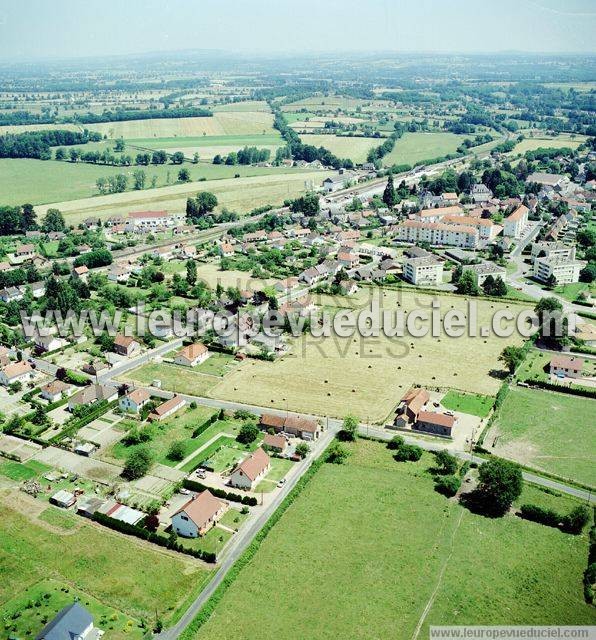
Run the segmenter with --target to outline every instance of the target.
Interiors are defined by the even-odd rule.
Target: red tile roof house
[[[345,252],[340,252],[337,257],[338,260],[342,266],[350,269],[358,266],[359,262],[359,258],[357,254]]]
[[[140,352],[141,347],[139,342],[132,337],[129,336],[117,335],[114,340],[114,344],[113,351],[118,354],[129,357],[136,355]]]
[[[268,472],[270,468],[270,458],[262,448],[258,448],[251,456],[243,461],[235,468],[230,477],[230,484],[231,486],[251,491]]]
[[[176,355],[174,359],[174,363],[182,366],[193,367],[205,361],[210,355],[207,347],[203,344],[199,342],[183,347]]]
[[[283,453],[287,446],[287,442],[286,438],[281,435],[273,435],[268,433],[264,437],[263,442],[263,446],[266,450],[270,450],[279,453]]]
[[[158,406],[147,418],[151,421],[161,421],[173,414],[185,406],[186,403],[184,399],[176,395],[170,399]]]
[[[306,440],[315,440],[320,434],[320,427],[317,421],[313,419],[297,416],[286,416],[284,417],[271,414],[263,414],[260,419],[260,426],[265,430],[273,429],[277,433],[283,432],[300,438]]]
[[[179,511],[172,516],[172,528],[178,535],[189,538],[195,538],[203,535],[212,528],[223,515],[227,509],[228,503],[220,500],[213,496],[208,489],[189,500]]]
[[[450,437],[456,421],[455,417],[443,413],[423,411],[419,411],[417,420],[412,428],[419,431]]]
[[[20,361],[5,366],[0,372],[0,385],[8,386],[14,383],[19,382],[23,383],[32,379],[34,372],[32,366],[26,361]]]
[[[140,411],[151,399],[150,393],[144,389],[136,389],[119,398],[119,406],[122,411],[138,414]]]
[[[223,257],[230,257],[234,256],[235,251],[233,245],[232,245],[228,243],[222,243],[219,248],[220,255]]]
[[[413,388],[408,390],[399,403],[397,410],[397,415],[394,424],[400,428],[406,428],[417,421],[419,413],[428,402],[430,398],[429,394],[425,388]]]
[[[558,377],[581,378],[584,364],[584,359],[572,356],[556,355],[551,359],[549,367],[550,374]]]

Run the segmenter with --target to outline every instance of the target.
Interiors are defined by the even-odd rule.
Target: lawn
[[[265,477],[256,487],[256,492],[262,492],[267,493],[273,491],[276,487],[278,482],[284,477],[285,477],[292,467],[294,463],[290,460],[272,457],[271,460],[271,468]]]
[[[103,603],[137,619],[143,617],[154,620],[156,612],[167,621],[176,609],[186,602],[191,592],[195,595],[211,574],[194,561],[169,555],[106,529],[97,527],[81,519],[81,525],[75,537],[50,532],[22,514],[1,503],[0,508],[0,577],[0,606],[4,606],[7,602],[41,580],[51,577],[85,593]]]
[[[213,527],[203,536],[195,538],[187,538],[179,537],[178,541],[189,549],[201,550],[209,552],[219,553],[228,541],[234,534],[231,532],[218,527]]]
[[[209,191],[217,196],[219,203],[218,209],[225,207],[242,214],[262,205],[281,205],[285,199],[295,197],[306,191],[310,181],[317,188],[328,175],[329,171],[250,167],[245,170],[238,166],[226,167],[211,165],[190,166],[191,177],[196,180],[203,175],[207,180],[127,192],[102,196],[88,197],[95,193],[95,179],[100,173],[88,178],[88,189],[83,193],[72,193],[68,184],[69,175],[56,176],[54,172],[46,167],[42,160],[0,160],[0,185],[10,185],[10,189],[0,187],[0,201],[10,204],[29,200],[35,203],[51,203],[36,207],[38,216],[44,216],[48,208],[59,208],[69,224],[76,224],[90,215],[95,215],[103,219],[115,215],[127,215],[131,210],[158,209],[174,213],[183,211],[188,197],[194,197],[198,191]],[[49,196],[44,185],[54,184],[65,191],[64,196],[54,192]],[[9,165],[7,163],[42,163],[43,167]],[[150,167],[146,175],[152,176]],[[35,170],[41,168],[42,176]],[[72,168],[79,169],[78,163]],[[172,183],[176,176],[172,173]],[[234,178],[235,173],[242,177]],[[70,163],[58,163],[66,166]]]
[[[125,374],[122,379],[136,382],[143,385],[149,385],[155,379],[161,380],[162,388],[184,394],[199,396],[204,396],[218,382],[217,376],[201,374],[194,369],[166,363],[152,363],[144,365]]]
[[[38,519],[58,528],[66,531],[74,529],[82,522],[73,512],[66,511],[54,506],[50,506],[39,515]]]
[[[78,601],[93,615],[95,626],[104,631],[111,638],[119,640],[124,638],[141,639],[144,633],[139,620],[133,619],[116,609],[106,605],[82,591],[73,587],[67,583],[49,579],[43,579],[6,603],[0,609],[0,617],[6,620],[0,632],[0,637],[22,638],[35,635],[64,607]]]
[[[0,474],[15,481],[26,481],[38,476],[50,470],[50,467],[34,460],[32,460],[22,463],[15,461],[4,461],[0,462]]]
[[[434,461],[426,452],[419,463],[396,463],[387,449],[378,443],[361,441],[350,446],[353,452],[346,465],[324,465],[269,533],[256,554],[224,594],[208,622],[192,637],[198,640],[242,638],[249,640],[347,638],[412,640],[418,623],[422,626],[418,638],[428,638],[429,624],[593,624],[593,609],[583,602],[582,577],[587,555],[587,537],[576,537],[512,516],[494,520],[475,515],[433,491],[433,482],[426,470]]]
[[[325,416],[342,417],[347,413],[353,413],[367,422],[381,422],[386,419],[412,384],[433,387],[445,387],[476,394],[493,395],[498,391],[503,368],[497,358],[506,344],[522,344],[521,337],[514,335],[510,338],[463,336],[459,338],[425,336],[421,338],[405,337],[387,337],[382,333],[376,337],[314,337],[310,335],[295,339],[289,354],[273,362],[248,360],[240,367],[226,375],[220,383],[209,389],[209,395],[216,398]],[[362,287],[354,296],[337,298],[322,295],[319,302],[331,311],[337,311],[339,304],[359,308],[370,308],[370,294],[381,295],[382,310],[396,310],[398,305],[409,312],[430,307],[434,296],[414,291]],[[526,307],[512,303],[495,302],[478,299],[476,303],[479,327],[489,326],[492,315],[497,308],[522,309]],[[462,296],[437,296],[442,316],[453,307],[467,313],[467,303]]]
[[[229,507],[222,517],[219,524],[226,526],[230,528],[235,529],[239,528],[243,523],[249,516],[249,513],[242,514],[237,508]]]
[[[200,373],[220,377],[225,375],[228,371],[236,366],[237,362],[234,357],[229,354],[218,352],[211,352],[206,361],[194,367],[194,370]]]
[[[368,152],[384,142],[383,138],[354,137],[319,134],[305,134],[300,136],[301,141],[305,144],[318,147],[323,146],[337,156],[341,158],[348,158],[357,163],[361,163],[366,162]]]
[[[215,447],[214,452],[203,458],[205,467],[217,473],[222,473],[235,467],[247,456],[246,452],[242,451],[235,447],[230,445],[230,440],[222,437],[211,446]],[[203,452],[200,453],[202,457]],[[196,458],[193,463],[197,461]]]
[[[526,388],[512,387],[501,408],[494,426],[485,439],[484,445],[496,454],[544,471],[596,487],[596,474],[593,453],[596,449],[596,424],[594,420],[596,401],[592,399]]]
[[[164,421],[141,427],[143,429],[150,429],[155,435],[146,445],[151,449],[157,462],[170,466],[176,466],[179,461],[170,459],[167,455],[171,444],[178,441],[184,442],[185,457],[190,455],[197,449],[204,444],[205,440],[201,437],[193,438],[192,434],[195,429],[216,413],[216,410],[207,407],[199,406],[194,409],[188,409],[183,413],[179,413]],[[124,460],[130,452],[141,445],[126,446],[123,442],[116,442],[108,453],[108,458],[112,457],[118,460]]]
[[[264,279],[252,277],[250,272],[231,270],[222,271],[218,262],[211,262],[197,265],[197,279],[206,282],[211,288],[215,288],[219,283],[223,288],[236,287],[242,290],[258,290],[275,283],[276,279],[268,278]]]
[[[494,398],[477,394],[464,394],[451,390],[442,398],[441,402],[442,406],[449,410],[456,411],[477,416],[483,418],[489,414],[494,402]]]
[[[236,175],[241,176],[240,180],[252,177],[258,179],[253,186],[261,188],[261,180],[267,182],[267,177],[279,178],[286,177],[290,185],[290,191],[299,187],[298,174],[303,175],[304,169],[280,167],[269,168],[265,167],[214,165],[209,161],[186,165],[193,182],[182,184],[176,182],[180,167],[169,164],[140,167],[116,167],[64,161],[25,159],[0,159],[0,201],[12,205],[28,201],[38,205],[53,203],[62,211],[87,207],[88,211],[76,219],[77,222],[92,214],[94,205],[104,207],[111,202],[115,208],[122,198],[145,201],[163,200],[171,203],[164,207],[173,212],[185,208],[181,203],[187,196],[176,199],[174,195],[181,191],[189,194],[203,189],[214,191],[214,185],[197,184],[199,180],[228,180],[221,185],[218,195],[228,200],[222,203],[230,208],[238,208],[236,202],[248,200],[248,194],[234,194],[237,179],[232,183]],[[123,172],[128,178],[128,189],[127,193],[108,196],[99,196],[96,184],[98,178],[111,176]],[[155,175],[157,189],[148,188],[142,191],[133,191],[133,172],[140,168],[146,172],[148,186]],[[281,204],[285,198],[285,192],[277,193],[274,188],[271,194],[277,196],[272,204]],[[316,179],[317,186],[329,174],[319,173]],[[259,204],[267,204],[268,198],[246,209],[248,210]],[[124,213],[134,209],[138,205],[131,205]],[[69,202],[92,198],[86,202]],[[39,207],[44,214],[47,207]],[[270,185],[278,186],[275,179]],[[138,206],[149,207],[149,203]],[[136,150],[128,149],[131,154]]]
[[[596,284],[592,283],[588,284],[588,283],[579,282],[577,283],[572,283],[556,287],[554,291],[567,300],[572,302],[578,299],[581,293],[586,293],[592,296],[596,296]]]
[[[417,164],[443,156],[450,153],[454,153],[463,140],[469,136],[445,132],[425,133],[420,132],[416,133],[406,132],[401,138],[397,140],[393,150],[382,159],[386,166],[390,166],[394,164],[409,164],[413,166]]]
[[[533,380],[550,381],[549,365],[553,354],[534,349],[530,351],[526,358],[516,373],[516,377],[521,381],[529,381]],[[596,361],[585,358],[584,362],[583,375],[596,376]],[[581,386],[581,380],[577,383]]]

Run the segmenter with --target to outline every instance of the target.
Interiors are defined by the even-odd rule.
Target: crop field
[[[44,216],[48,208],[59,208],[69,224],[76,224],[90,215],[106,218],[115,215],[126,215],[132,210],[161,209],[171,212],[185,211],[187,197],[193,197],[200,191],[210,191],[218,197],[220,209],[224,206],[239,213],[246,213],[256,207],[268,204],[281,205],[286,198],[293,198],[307,191],[308,183],[312,181],[318,187],[330,173],[326,171],[305,171],[293,169],[283,174],[274,169],[253,168],[253,177],[231,178],[179,184],[153,189],[149,189],[95,197],[44,204],[36,207],[38,215]],[[237,173],[241,173],[239,167],[229,167]]]
[[[48,577],[67,584],[76,591],[80,591],[108,606],[137,619],[143,617],[154,619],[156,611],[167,620],[188,599],[190,593],[195,594],[211,575],[195,561],[169,556],[104,528],[98,528],[80,518],[80,525],[74,538],[69,530],[60,534],[55,530],[50,530],[8,506],[11,498],[7,497],[0,505],[0,518],[2,522],[0,533],[0,610],[7,602]],[[27,508],[28,515],[34,510]]]
[[[501,408],[494,426],[485,439],[485,446],[497,455],[509,458],[535,468],[596,487],[596,472],[593,461],[593,452],[596,446],[596,425],[594,421],[596,401],[592,399],[533,389],[512,387]]]
[[[493,335],[487,338],[465,336],[458,338],[428,336],[421,338],[389,338],[382,333],[377,337],[359,337],[341,338],[336,335],[326,338],[315,338],[309,335],[296,339],[289,354],[274,362],[250,361],[224,377],[223,381],[208,391],[214,397],[303,412],[342,417],[349,412],[376,422],[384,421],[407,389],[414,383],[432,387],[449,387],[465,392],[494,396],[499,387],[502,367],[497,358],[506,344],[521,344],[521,337],[499,338]],[[354,296],[337,300],[324,296],[320,300],[330,311],[337,310],[337,303],[355,308],[369,307],[369,291],[382,291],[382,309],[396,310],[399,301],[400,308],[409,311],[430,306],[434,297],[409,291],[363,288]],[[478,326],[489,325],[490,317],[498,307],[518,308],[516,304],[477,300]],[[467,301],[459,296],[439,296],[442,314],[453,307],[466,313]]]
[[[384,142],[384,139],[380,138],[352,137],[346,136],[328,135],[306,134],[300,136],[301,141],[305,144],[313,145],[317,147],[323,146],[340,158],[349,158],[357,163],[365,162],[370,149],[378,146]]]
[[[450,153],[454,153],[463,140],[469,136],[450,133],[446,132],[424,133],[420,132],[414,133],[407,132],[401,138],[397,140],[393,150],[383,158],[384,165],[389,166],[395,164],[405,164],[415,165],[426,160],[430,160]]]
[[[529,137],[517,143],[512,152],[513,154],[522,153],[540,148],[560,148],[567,147],[574,149],[578,147],[585,140],[585,136],[574,136],[573,138],[569,135],[562,134],[555,137]]]
[[[582,577],[587,555],[587,536],[573,536],[509,515],[498,520],[475,515],[435,492],[428,470],[434,459],[426,452],[418,463],[396,463],[387,449],[379,443],[362,441],[350,446],[352,454],[345,465],[324,465],[269,533],[256,554],[225,593],[208,622],[192,636],[197,640],[244,638],[250,639],[339,638],[357,637],[362,639],[393,638],[400,640],[428,637],[429,625],[494,624],[593,624],[593,609],[583,601]]]
[[[88,128],[112,139],[122,137],[126,140],[135,139],[180,137],[195,136],[207,136],[269,134],[274,133],[272,113],[260,111],[251,112],[243,111],[218,111],[213,116],[205,117],[169,118],[138,120],[92,124]]]

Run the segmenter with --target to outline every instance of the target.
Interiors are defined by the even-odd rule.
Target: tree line
[[[98,141],[102,139],[101,134],[87,131],[79,132],[57,129],[55,130],[24,132],[19,134],[7,134],[0,137],[0,158],[32,158],[46,160],[51,159],[51,147],[63,145],[70,145],[85,144],[91,141]]]

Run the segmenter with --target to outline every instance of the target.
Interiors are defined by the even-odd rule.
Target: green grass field
[[[0,462],[0,474],[15,481],[25,481],[33,478],[51,469],[45,464],[32,460],[23,463],[7,460]]]
[[[277,483],[283,478],[285,477],[295,463],[290,460],[272,457],[271,460],[271,469],[255,488],[257,492],[262,492],[267,493],[272,491],[277,487]]]
[[[464,394],[451,390],[442,398],[441,403],[446,409],[457,411],[477,416],[483,418],[488,415],[493,405],[494,401],[492,397],[475,394]]]
[[[454,153],[463,140],[469,136],[450,133],[446,132],[424,133],[411,133],[407,132],[398,140],[397,140],[393,150],[383,158],[383,162],[386,166],[390,166],[394,164],[406,164],[415,165],[421,162],[443,156],[449,153]]]
[[[528,137],[517,143],[512,152],[512,154],[522,153],[540,148],[551,148],[549,149],[568,147],[575,150],[586,138],[583,136],[575,136],[572,138],[567,134],[566,134],[555,137],[536,137],[530,138]]]
[[[219,201],[218,211],[224,206],[241,214],[246,213],[259,205],[281,205],[285,199],[295,197],[304,192],[313,185],[318,187],[330,173],[326,171],[316,171],[293,168],[288,169],[248,167],[245,174],[240,167],[222,167],[229,172],[225,178],[219,174],[221,167],[209,164],[190,169],[193,179],[207,174],[207,169],[212,167],[217,176],[212,176],[206,181],[200,181],[108,195],[74,199],[72,194],[65,200],[35,207],[39,217],[43,216],[49,207],[60,208],[68,224],[76,224],[90,215],[106,218],[115,215],[127,215],[130,211],[148,209],[161,209],[171,212],[179,212],[185,209],[187,197],[195,197],[198,191],[209,191],[215,194]],[[18,173],[15,168],[14,176],[26,187],[16,191],[0,186],[0,201],[21,203],[29,200],[36,204],[45,192],[41,185],[30,185],[35,176]],[[55,178],[50,170],[43,178],[49,185]],[[2,161],[0,161],[0,185],[5,185]],[[10,160],[8,162],[42,162],[44,161]],[[37,189],[37,199],[32,196],[32,189]],[[94,188],[94,179],[89,186],[91,194]],[[55,198],[46,198],[45,203]],[[236,173],[242,177],[233,178]]]
[[[541,470],[596,487],[596,473],[593,456],[596,445],[596,424],[594,420],[596,400],[540,390],[512,387],[501,408],[493,428],[485,439],[484,446],[496,454]]]
[[[211,574],[191,559],[170,556],[103,528],[96,527],[80,518],[81,524],[74,537],[51,532],[2,503],[0,509],[0,608],[6,606],[7,602],[21,595],[30,587],[49,577],[67,584],[74,590],[84,592],[102,603],[138,620],[142,617],[154,619],[156,611],[166,620],[170,619],[177,609],[187,601],[191,593],[195,595]]]
[[[174,442],[180,441],[184,443],[185,457],[191,454],[207,440],[192,437],[193,431],[215,413],[215,410],[203,406],[199,406],[194,409],[189,409],[183,413],[176,414],[165,421],[154,424],[149,427],[155,435],[146,445],[151,449],[157,462],[170,466],[174,466],[180,461],[172,460],[167,456],[170,445]],[[127,446],[121,442],[116,442],[106,456],[120,460],[125,459],[130,452],[141,445]]]
[[[111,196],[99,196],[96,184],[97,179],[123,173],[129,177],[128,192],[129,197],[148,199],[158,199],[161,195],[159,188],[166,187],[178,187],[185,191],[198,191],[208,187],[203,184],[177,184],[177,177],[180,167],[169,164],[144,167],[117,167],[57,161],[51,160],[46,161],[30,159],[0,159],[0,202],[13,205],[29,202],[36,204],[59,203],[97,196],[89,203],[91,208],[95,200],[98,204]],[[197,164],[185,164],[193,181],[231,179],[237,174],[244,177],[290,176],[290,183],[294,177],[292,174],[303,173],[301,169],[280,167],[268,168],[264,167],[213,165],[208,161]],[[148,187],[153,176],[157,177],[157,189],[133,190],[133,172],[138,169],[143,169],[146,174],[146,183]],[[124,194],[116,194],[112,196],[116,201]],[[67,207],[58,206],[62,211]]]
[[[150,363],[128,372],[121,378],[137,382],[141,384],[148,385],[155,379],[161,380],[162,388],[181,393],[199,396],[205,395],[218,381],[218,377],[213,375],[208,375],[198,372],[194,369],[166,363]]]
[[[584,603],[581,583],[587,555],[587,537],[575,537],[510,515],[498,520],[475,515],[435,492],[428,470],[434,459],[426,452],[419,463],[395,463],[389,450],[379,443],[361,441],[350,447],[354,452],[345,465],[324,465],[269,533],[256,554],[225,593],[208,622],[193,636],[198,640],[242,638],[246,640],[344,638],[413,640],[427,638],[430,624],[592,624],[594,619],[593,609]]]

